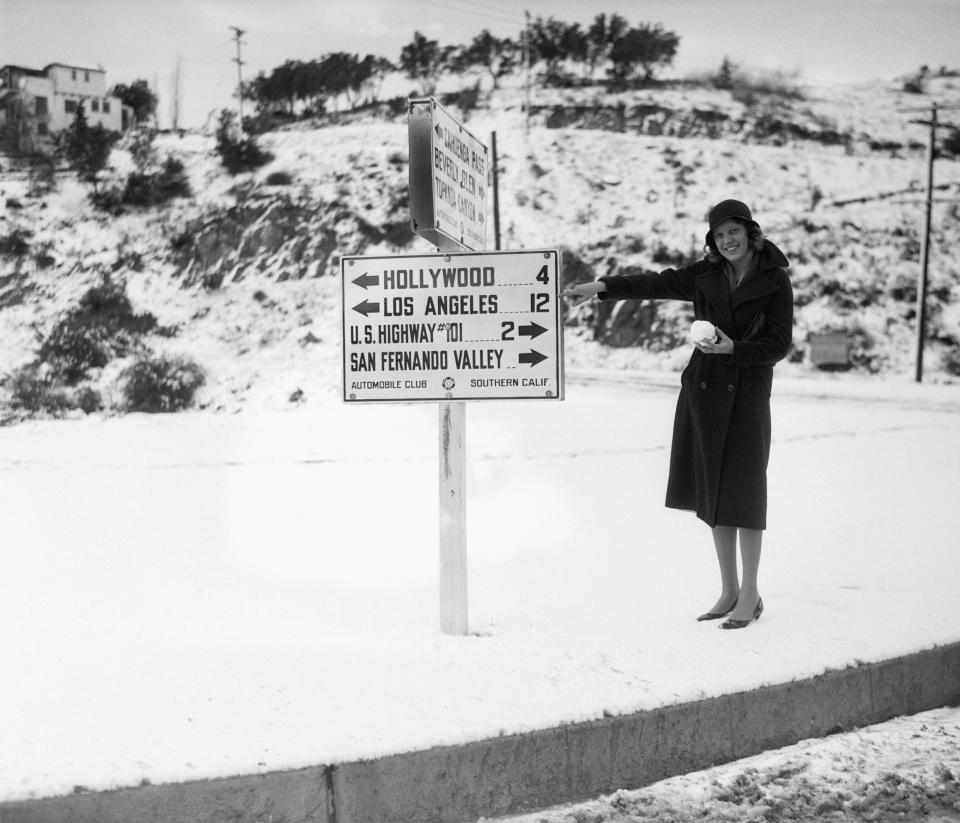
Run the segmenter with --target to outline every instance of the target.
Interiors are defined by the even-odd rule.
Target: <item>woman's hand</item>
[[[718,327],[716,327],[717,335],[719,339],[715,342],[711,341],[696,342],[695,347],[706,354],[732,354],[734,350],[734,341]]]
[[[573,308],[579,307],[606,290],[606,284],[599,281],[594,282],[578,284],[565,289],[562,294],[566,298],[575,302],[571,303]]]

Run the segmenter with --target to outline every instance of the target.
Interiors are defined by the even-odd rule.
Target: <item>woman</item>
[[[573,286],[563,292],[577,307],[591,299],[678,299],[692,302],[696,319],[716,326],[713,338],[695,340],[695,350],[681,376],[681,388],[675,415],[666,503],[668,507],[691,510],[711,528],[720,569],[722,591],[716,603],[697,620],[728,619],[720,625],[725,629],[740,629],[759,618],[764,608],[757,581],[767,504],[766,472],[771,439],[770,400],[773,365],[787,355],[792,340],[793,296],[786,256],[764,236],[746,204],[733,199],[720,202],[709,213],[705,258],[685,267],[654,273],[604,277],[595,282]],[[737,540],[739,535],[742,581],[737,574]]]

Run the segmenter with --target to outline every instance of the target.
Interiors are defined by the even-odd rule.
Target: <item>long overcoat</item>
[[[705,354],[696,348],[681,376],[681,387],[675,415],[666,499],[667,507],[690,510],[711,527],[718,525],[766,529],[767,493],[767,470],[771,439],[770,400],[773,365],[787,355],[792,340],[793,294],[785,256],[772,242],[765,240],[755,265],[733,291],[722,263],[704,259],[685,267],[660,272],[603,277],[607,292],[600,294],[601,299],[674,299],[692,302],[696,319],[711,321],[735,341],[731,355]]]

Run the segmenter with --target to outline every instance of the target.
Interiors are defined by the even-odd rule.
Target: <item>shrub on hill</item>
[[[53,376],[69,385],[74,385],[86,376],[91,369],[102,368],[114,357],[127,354],[137,347],[137,335],[152,331],[156,326],[156,318],[150,314],[134,314],[123,284],[107,279],[87,291],[76,306],[57,322],[41,345],[38,356],[40,362],[49,364]]]
[[[169,335],[171,330],[159,327],[150,313],[134,313],[123,284],[106,277],[102,282],[88,290],[77,304],[56,323],[43,341],[33,362],[16,369],[4,378],[11,410],[31,414],[41,413],[59,416],[71,411],[94,412],[104,409],[104,400],[95,383],[103,377],[89,372],[102,368],[115,358],[135,355],[135,361],[120,374],[118,379],[122,400],[116,405],[126,411],[169,412],[192,406],[195,391],[205,383],[205,374],[199,366],[187,359],[153,354],[141,337],[149,332]]]
[[[192,193],[185,167],[182,161],[170,153],[161,161],[154,146],[155,133],[151,130],[139,129],[124,136],[120,147],[129,152],[134,168],[122,182],[106,186],[94,193],[91,198],[97,208],[118,213],[124,205],[137,206],[157,206],[179,197],[190,197]]]
[[[801,100],[804,96],[797,83],[798,74],[775,70],[748,73],[726,56],[716,74],[708,78],[709,82],[717,89],[728,90],[733,98],[747,106],[754,106],[761,97],[775,97],[792,100]]]
[[[184,165],[181,160],[169,155],[158,172],[133,172],[128,176],[121,199],[124,204],[145,206],[159,205],[175,198],[191,196],[191,189]]]
[[[278,170],[269,174],[264,181],[265,185],[272,186],[288,186],[292,185],[294,181],[293,177],[289,172],[282,170]]]
[[[955,345],[943,352],[942,359],[942,364],[945,371],[949,374],[956,377],[960,377],[960,345]]]
[[[953,155],[956,157],[960,157],[960,128],[955,127],[951,131],[943,140],[942,147],[944,151]]]
[[[0,237],[0,255],[4,256],[19,257],[26,255],[30,248],[29,239],[32,235],[30,230],[14,227],[7,235]]]
[[[925,65],[920,67],[916,74],[908,76],[904,79],[902,88],[904,92],[915,94],[922,94],[926,93],[927,83],[930,76],[929,68]]]
[[[78,409],[88,414],[103,409],[103,402],[100,393],[90,386],[83,386],[71,390],[60,385],[54,378],[49,369],[33,362],[16,370],[9,376],[10,394],[10,405],[12,409],[34,414],[43,413],[58,416],[66,412]]]
[[[253,170],[271,161],[273,157],[270,153],[261,149],[254,138],[243,133],[237,125],[236,114],[224,108],[221,112],[216,135],[216,150],[224,167],[232,174]]]
[[[93,184],[95,193],[98,185],[98,175],[106,167],[112,147],[119,137],[115,132],[109,132],[100,122],[91,128],[87,122],[83,104],[77,107],[74,122],[58,136],[58,149],[83,181]]]
[[[11,406],[15,409],[33,413],[42,412],[58,413],[70,409],[69,397],[66,390],[52,381],[47,370],[43,370],[36,364],[29,364],[13,372],[10,376]]]
[[[187,358],[160,355],[142,357],[122,372],[120,378],[123,388],[124,407],[127,411],[155,413],[177,412],[193,405],[195,393],[205,383],[205,374],[199,366]]]

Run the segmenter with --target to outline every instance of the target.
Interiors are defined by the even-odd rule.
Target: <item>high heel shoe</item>
[[[736,606],[738,601],[737,597],[729,609],[723,612],[707,612],[696,618],[698,622],[718,619],[726,616],[732,612]]]
[[[762,598],[760,598],[754,611],[752,618],[746,620],[730,618],[719,626],[723,629],[740,629],[759,619],[764,609]]]

